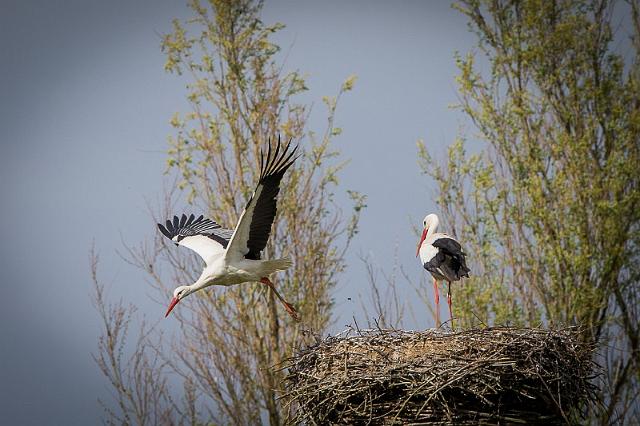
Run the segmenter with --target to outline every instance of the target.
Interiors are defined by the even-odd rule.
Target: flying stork
[[[270,143],[266,154],[261,150],[261,167],[258,183],[238,221],[235,230],[225,229],[215,222],[201,215],[197,219],[192,213],[188,218],[184,213],[181,218],[174,216],[173,220],[167,220],[166,225],[158,224],[159,231],[176,244],[189,248],[197,253],[205,261],[206,265],[202,273],[195,283],[176,287],[165,316],[166,318],[177,303],[192,293],[212,285],[229,286],[246,282],[260,282],[269,286],[291,316],[298,321],[297,310],[281,296],[268,277],[271,273],[288,269],[292,264],[291,259],[261,260],[261,254],[267,243],[276,212],[276,205],[280,182],[287,170],[298,157],[294,155],[299,147],[290,150],[291,140],[286,146],[282,146],[279,138],[274,150]]]
[[[440,327],[439,304],[439,295],[437,283],[438,280],[444,280],[448,282],[447,293],[447,299],[451,321],[453,321],[450,282],[458,281],[463,277],[467,277],[470,270],[466,264],[465,258],[466,254],[462,250],[459,242],[447,234],[436,232],[439,222],[437,214],[429,214],[424,218],[423,225],[423,229],[417,249],[416,258],[419,254],[423,267],[430,272],[433,278],[435,304],[436,306],[436,326]]]

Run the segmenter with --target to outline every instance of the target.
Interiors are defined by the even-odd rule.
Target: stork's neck
[[[194,292],[210,285],[211,285],[212,278],[208,273],[207,275],[206,270],[205,270],[201,276],[199,277],[197,281],[189,286],[188,287],[190,288],[191,292]]]
[[[429,223],[428,224],[427,223],[428,229],[425,239],[427,239],[437,232],[438,224],[439,226],[439,221],[438,217],[434,215],[431,219]]]

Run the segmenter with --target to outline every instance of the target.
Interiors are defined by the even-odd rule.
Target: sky
[[[173,0],[135,1],[68,0],[63,2],[0,0],[0,191],[5,242],[0,249],[1,282],[0,337],[0,411],[3,423],[26,425],[58,424],[79,425],[97,424],[102,414],[97,398],[110,402],[109,390],[92,359],[101,325],[90,300],[89,250],[93,243],[100,255],[100,275],[112,299],[133,303],[152,321],[160,320],[166,306],[153,301],[142,273],[119,258],[124,242],[135,244],[157,232],[147,208],[157,202],[171,178],[164,175],[170,116],[177,111],[186,111],[185,80],[164,72],[160,36],[170,30],[172,19],[189,17],[185,3]],[[359,232],[347,257],[349,267],[336,290],[337,318],[330,332],[338,332],[355,317],[363,318],[357,296],[369,297],[366,270],[359,257],[370,255],[381,268],[391,269],[395,256],[413,278],[425,273],[415,258],[416,237],[411,229],[428,213],[436,211],[431,183],[417,168],[416,141],[423,138],[431,150],[441,156],[465,122],[460,113],[448,107],[456,101],[454,52],[469,52],[476,42],[463,17],[446,2],[304,1],[266,1],[262,17],[266,23],[283,22],[287,27],[275,37],[286,53],[285,68],[301,70],[308,78],[309,91],[301,100],[314,103],[311,129],[324,129],[321,96],[335,94],[345,78],[355,73],[358,77],[354,90],[345,96],[338,107],[336,124],[344,130],[336,145],[351,162],[341,175],[342,188],[358,190],[367,196],[367,207],[362,216]],[[424,311],[410,327],[425,328],[434,324]],[[403,296],[412,298],[410,289]]]

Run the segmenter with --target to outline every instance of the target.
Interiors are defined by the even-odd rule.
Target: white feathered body
[[[221,255],[217,255],[206,267],[197,281],[198,289],[212,285],[229,286],[246,282],[257,281],[277,271],[282,271],[287,269],[292,266],[292,261],[287,258],[272,260],[259,260],[241,259],[231,262]]]

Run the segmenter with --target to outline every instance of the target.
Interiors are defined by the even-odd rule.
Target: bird
[[[435,304],[436,306],[436,326],[440,327],[438,280],[442,280],[447,281],[448,285],[447,290],[447,299],[450,317],[453,325],[452,305],[451,298],[451,283],[459,280],[464,277],[469,277],[470,269],[467,267],[465,259],[466,255],[462,250],[460,243],[455,239],[444,233],[436,233],[439,222],[439,217],[435,214],[428,214],[423,221],[423,229],[417,249],[416,257],[420,256],[421,262],[425,270],[429,271],[433,278]]]
[[[193,213],[188,218],[185,213],[179,218],[175,216],[164,224],[157,224],[161,233],[174,242],[176,246],[184,246],[196,252],[206,264],[199,278],[193,284],[180,286],[175,289],[166,314],[165,319],[178,303],[189,295],[212,285],[229,286],[247,282],[259,282],[267,285],[283,305],[288,314],[297,321],[299,318],[296,309],[281,296],[269,278],[272,273],[285,270],[292,266],[292,261],[288,258],[269,260],[262,259],[262,252],[266,246],[277,210],[277,199],[280,183],[285,173],[300,155],[296,155],[299,145],[291,150],[291,139],[285,147],[279,137],[274,149],[269,141],[267,150],[261,149],[260,173],[257,185],[238,221],[234,230],[224,228],[214,221],[201,215],[197,219]]]

